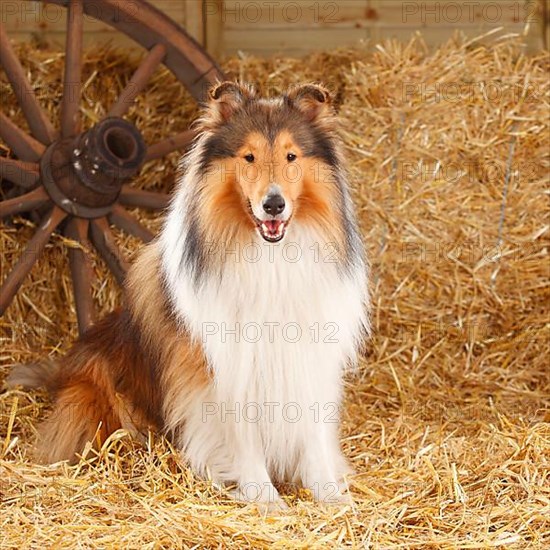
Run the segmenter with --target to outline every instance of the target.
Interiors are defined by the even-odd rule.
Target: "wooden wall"
[[[216,57],[233,54],[239,51],[260,55],[276,53],[299,55],[318,49],[329,49],[354,44],[358,41],[368,39],[375,42],[388,37],[406,40],[417,30],[421,31],[428,45],[434,46],[448,39],[457,29],[472,37],[502,26],[505,32],[526,33],[526,40],[534,51],[550,44],[550,0],[245,0],[150,0],[153,4],[183,26]],[[13,38],[27,40],[33,37],[39,41],[64,43],[65,10],[55,5],[35,1],[17,0],[0,0],[0,18]],[[110,40],[126,47],[132,43],[106,25],[87,18],[85,26],[85,40],[87,44]],[[130,4],[134,0],[119,0]]]
[[[543,35],[542,28],[539,24],[545,0],[470,0],[462,1],[422,0],[417,1],[395,0],[301,0],[272,2],[237,0],[207,0],[205,13],[209,24],[206,39],[209,47],[212,51],[232,54],[240,50],[260,55],[268,54],[277,51],[292,54],[304,54],[315,49],[329,49],[367,39],[377,42],[385,38],[408,40],[415,31],[421,31],[428,45],[435,46],[445,41],[456,31],[463,31],[469,38],[502,26],[505,32],[522,33],[529,28],[527,40],[536,43],[540,50]]]

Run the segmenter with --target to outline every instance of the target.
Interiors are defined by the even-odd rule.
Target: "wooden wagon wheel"
[[[162,209],[167,203],[167,195],[132,188],[128,183],[144,163],[185,147],[193,137],[193,132],[187,131],[147,146],[138,129],[123,117],[159,65],[164,64],[197,100],[201,100],[208,85],[223,78],[221,71],[204,50],[176,23],[145,1],[122,2],[118,0],[47,0],[52,3],[67,7],[67,32],[65,66],[59,128],[54,127],[39,103],[3,28],[0,23],[0,61],[30,128],[30,136],[0,112],[0,135],[18,159],[0,158],[0,178],[14,183],[22,194],[0,202],[0,218],[40,209],[47,210],[34,235],[0,288],[0,316],[4,313],[55,229],[89,249],[89,240],[121,284],[128,266],[109,229],[110,223],[147,242],[154,236],[125,210],[124,206]],[[81,79],[83,23],[84,14],[114,27],[149,51],[106,116],[87,132],[80,132],[79,106]],[[92,270],[90,260],[81,249],[69,248],[69,257],[79,329],[82,334],[93,321],[95,309],[91,292]]]

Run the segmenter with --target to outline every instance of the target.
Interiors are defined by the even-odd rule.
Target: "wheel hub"
[[[71,215],[90,219],[105,216],[117,200],[124,182],[136,174],[143,163],[146,153],[146,145],[138,129],[132,124],[118,117],[110,117],[103,120],[91,129],[74,138],[58,140],[51,144],[45,152],[40,162],[40,171],[43,184],[51,198],[58,206]]]

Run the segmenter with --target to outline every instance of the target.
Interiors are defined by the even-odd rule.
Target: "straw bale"
[[[429,51],[418,36],[409,43],[385,42],[371,50],[365,46],[313,55],[306,59],[258,59],[242,54],[223,62],[227,73],[274,93],[297,81],[321,80],[337,93],[352,184],[364,239],[372,263],[373,336],[357,373],[348,380],[342,430],[343,446],[357,473],[349,479],[354,505],[329,509],[313,504],[306,493],[288,494],[291,511],[265,519],[253,507],[234,503],[215,488],[196,478],[166,441],[152,433],[144,446],[131,441],[124,432],[116,432],[99,453],[88,451],[78,466],[33,464],[30,451],[36,424],[49,408],[44,393],[13,390],[0,393],[0,480],[2,548],[111,547],[389,548],[544,548],[550,546],[549,302],[548,298],[549,260],[548,174],[550,165],[548,52],[526,58],[517,37],[497,37],[489,47],[455,37],[436,51]],[[0,378],[16,363],[63,355],[76,333],[66,252],[73,244],[55,235],[1,322]],[[197,111],[194,102],[169,73],[161,69],[130,113],[148,141],[185,129]],[[86,54],[83,118],[86,128],[96,122],[128,80],[138,61],[125,52],[105,47]],[[20,46],[22,58],[42,101],[52,115],[58,113],[63,53]],[[2,272],[8,271],[32,233],[35,221],[20,217],[1,226]],[[148,165],[134,183],[144,189],[170,190],[176,171],[178,155]],[[104,313],[119,303],[120,293],[101,261],[96,259],[94,293]],[[3,109],[17,124],[25,123],[3,76],[0,81]],[[116,233],[121,245],[130,256],[140,247],[138,240]],[[143,223],[157,232],[161,218],[136,210]],[[0,155],[11,152],[0,143]]]

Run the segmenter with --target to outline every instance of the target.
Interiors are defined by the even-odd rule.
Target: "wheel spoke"
[[[184,150],[191,142],[197,133],[193,130],[188,130],[175,136],[166,139],[150,146],[147,151],[145,162],[161,158],[174,151]]]
[[[0,179],[5,179],[22,187],[29,189],[36,185],[39,179],[39,165],[35,163],[29,163],[8,158],[0,157]]]
[[[79,328],[79,333],[82,334],[87,330],[94,321],[95,315],[95,311],[92,293],[93,269],[90,259],[87,253],[79,248],[69,248],[69,260],[73,284],[73,289]],[[89,221],[84,219],[72,218],[67,225],[65,229],[65,235],[69,238],[80,243],[86,249],[91,250],[91,246],[88,240]]]
[[[152,75],[162,61],[166,54],[166,47],[162,44],[157,44],[151,49],[135,72],[125,88],[121,93],[116,102],[112,107],[107,116],[112,117],[116,116],[121,117],[125,115],[138,95],[144,88]]]
[[[70,0],[67,13],[67,27],[66,50],[63,95],[61,110],[61,133],[63,138],[73,137],[78,132],[79,126],[79,108],[81,89],[82,50],[83,26],[83,5],[82,0]]]
[[[45,150],[45,146],[27,134],[14,124],[10,119],[0,112],[0,136],[20,159],[26,161],[38,161]]]
[[[129,268],[129,264],[122,252],[117,245],[106,218],[100,218],[91,221],[91,232],[93,244],[105,261],[120,285],[122,286]]]
[[[43,187],[39,187],[29,193],[6,200],[0,202],[0,220],[10,215],[13,215],[39,208],[50,200],[48,195]]]
[[[124,185],[121,193],[119,197],[119,203],[127,206],[140,207],[156,210],[163,210],[169,205],[169,195],[161,193],[152,192],[133,188],[128,185]]]
[[[39,104],[35,94],[16,55],[2,25],[0,23],[0,63],[3,67],[12,86],[13,90],[24,113],[31,132],[36,139],[45,144],[51,143],[56,137],[56,132],[46,114]]]
[[[112,212],[109,216],[110,222],[128,233],[137,237],[146,242],[150,242],[154,237],[154,235],[120,205],[114,205]]]
[[[25,249],[8,275],[5,279],[0,290],[0,315],[4,315],[3,314],[21,285],[25,277],[31,270],[36,261],[43,251],[52,233],[59,224],[67,215],[67,214],[55,205],[52,210],[44,217],[34,235],[28,243]]]

